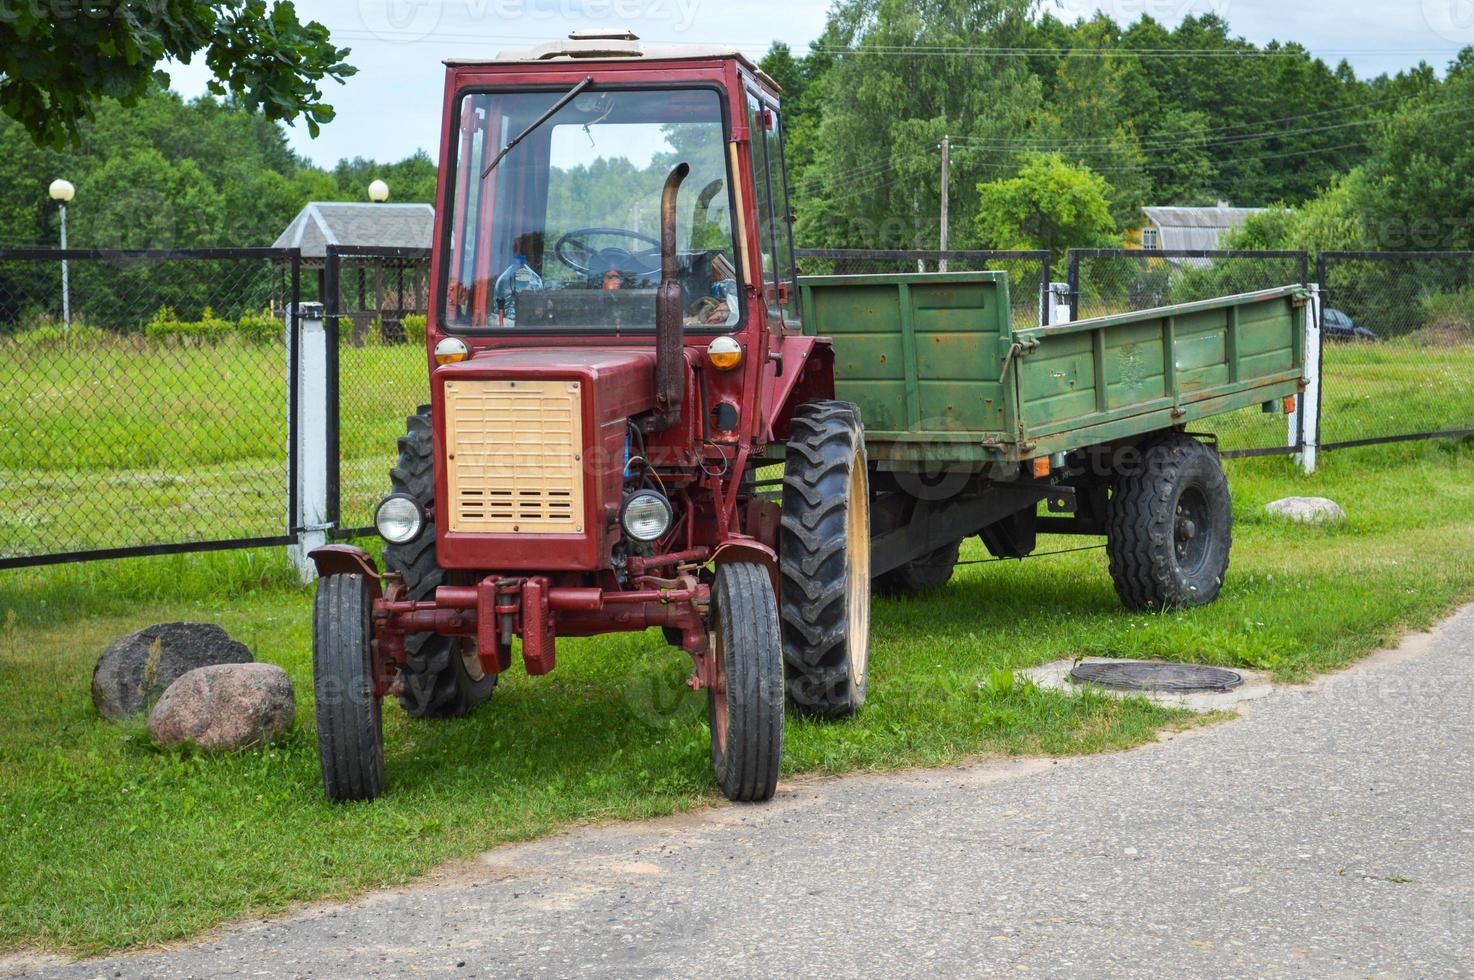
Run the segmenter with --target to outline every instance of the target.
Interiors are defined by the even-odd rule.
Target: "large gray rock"
[[[1328,498],[1292,496],[1274,501],[1266,505],[1267,512],[1285,517],[1299,523],[1329,523],[1342,521],[1346,519],[1345,511],[1336,503]]]
[[[218,625],[175,622],[152,626],[116,640],[102,652],[95,667],[92,682],[93,701],[102,717],[120,722],[144,714],[174,681],[189,671],[202,666],[229,663],[251,663],[253,656],[244,644],[234,640]]]
[[[170,748],[189,742],[209,751],[230,751],[264,745],[276,739],[290,727],[296,709],[291,681],[283,669],[272,664],[244,663],[199,667],[183,675],[162,694],[149,719],[148,731],[157,744]]]

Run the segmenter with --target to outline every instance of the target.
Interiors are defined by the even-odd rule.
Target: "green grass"
[[[328,806],[322,795],[315,752],[309,654],[310,592],[294,584],[279,550],[110,562],[0,574],[0,714],[7,722],[0,748],[0,882],[0,948],[31,946],[89,952],[170,941],[226,920],[407,878],[500,841],[526,838],[579,822],[646,817],[714,802],[702,698],[683,689],[690,662],[651,633],[560,641],[558,670],[548,678],[529,678],[515,667],[489,705],[468,720],[411,723],[395,706],[385,710],[389,794],[369,806]],[[929,596],[875,604],[870,700],[858,719],[830,726],[791,718],[785,754],[786,776],[954,763],[986,753],[1094,753],[1139,744],[1164,727],[1197,723],[1143,701],[1062,697],[1011,681],[1010,670],[1078,654],[1152,656],[1264,668],[1291,682],[1344,664],[1407,630],[1428,625],[1474,591],[1474,452],[1447,441],[1330,454],[1315,477],[1303,477],[1283,458],[1233,463],[1236,520],[1233,562],[1221,600],[1209,607],[1157,616],[1125,613],[1111,590],[1102,551],[961,567],[952,586]],[[149,623],[178,618],[219,622],[264,660],[287,668],[298,690],[298,725],[270,750],[216,757],[153,750],[143,735],[98,720],[87,695],[94,657],[111,638]],[[1301,527],[1264,516],[1263,503],[1290,493],[1324,494],[1341,502],[1352,516],[1343,527]],[[1079,543],[1076,539],[1045,539],[1042,550]],[[963,558],[986,557],[972,540]]]
[[[83,346],[0,346],[0,483],[16,506],[0,507],[0,557],[14,541],[28,553],[284,534],[287,426],[284,349],[234,340],[195,346],[119,338]],[[342,413],[341,444],[344,519],[348,525],[366,525],[386,482],[406,416],[426,399],[426,359],[419,345],[344,347],[340,359]],[[106,522],[77,521],[75,514],[95,514],[101,500],[110,516]]]

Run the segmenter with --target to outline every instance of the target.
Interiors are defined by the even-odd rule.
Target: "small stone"
[[[175,680],[195,668],[216,664],[253,662],[252,654],[244,644],[234,640],[218,625],[175,622],[151,626],[114,641],[100,655],[94,670],[91,689],[94,704],[102,717],[115,721],[123,721],[145,713]]]
[[[1268,513],[1279,515],[1298,523],[1332,523],[1344,521],[1347,515],[1339,505],[1330,499],[1322,497],[1305,497],[1295,496],[1280,499],[1267,504],[1265,508]]]
[[[160,745],[171,749],[188,741],[207,751],[229,751],[264,745],[276,739],[290,727],[296,710],[291,680],[283,669],[272,664],[247,663],[206,666],[191,670],[168,687],[154,709],[147,726],[151,737]]]

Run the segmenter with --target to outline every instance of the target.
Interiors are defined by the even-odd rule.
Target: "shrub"
[[[405,336],[407,342],[423,345],[425,341],[427,329],[427,317],[423,315],[412,315],[405,316],[402,320],[402,324]]]
[[[267,311],[243,314],[238,321],[227,320],[215,314],[211,307],[204,307],[198,320],[181,320],[172,307],[163,306],[144,327],[145,336],[151,341],[194,343],[216,343],[234,336],[255,343],[269,343],[278,341],[283,333],[281,323]]]
[[[24,319],[19,330],[8,338],[12,345],[26,348],[96,346],[117,338],[104,330],[87,323],[79,316],[73,315],[69,329],[61,320],[44,315],[32,315]]]
[[[275,317],[268,309],[257,312],[248,312],[242,315],[236,325],[236,332],[244,341],[266,345],[282,341],[284,327],[283,322]]]

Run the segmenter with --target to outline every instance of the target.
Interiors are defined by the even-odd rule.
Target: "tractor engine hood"
[[[498,348],[477,353],[467,361],[437,367],[430,378],[436,454],[436,526],[439,562],[445,567],[507,572],[594,571],[609,567],[612,547],[619,538],[616,517],[623,495],[629,418],[653,411],[657,406],[654,350],[615,347],[560,346],[541,348]]]

